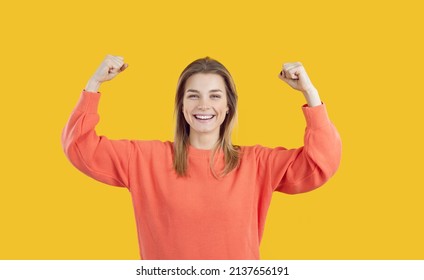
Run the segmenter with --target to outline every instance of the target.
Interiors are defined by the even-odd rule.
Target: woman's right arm
[[[62,132],[62,147],[67,157],[74,166],[82,172],[91,177],[97,180],[113,186],[129,187],[129,163],[134,144],[131,140],[110,140],[104,136],[98,136],[95,130],[95,127],[99,121],[99,116],[97,112],[98,105],[101,94],[98,91],[101,83],[111,79],[124,70],[129,65],[121,63],[120,58],[107,56],[95,74],[89,81],[85,89],[81,94],[79,100]]]

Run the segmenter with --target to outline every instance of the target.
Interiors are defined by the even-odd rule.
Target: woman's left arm
[[[328,117],[326,106],[322,103],[317,91],[312,84],[301,63],[286,63],[280,73],[279,78],[286,82],[293,88],[302,92],[308,104],[303,106],[302,108],[307,124],[304,139],[304,146],[297,149],[286,150],[283,148],[279,148],[269,151],[266,162],[268,167],[272,187],[274,191],[279,191],[292,194],[310,191],[323,184],[335,173],[338,168],[341,157],[341,141],[337,130]]]

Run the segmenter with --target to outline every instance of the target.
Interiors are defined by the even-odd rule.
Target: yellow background
[[[106,186],[82,174],[67,161],[60,144],[60,134],[87,81],[107,54],[122,55],[130,66],[124,73],[101,87],[100,123],[96,131],[113,138],[173,140],[173,100],[178,76],[186,65],[196,59],[208,55],[222,62],[232,72],[239,94],[239,123],[234,132],[234,143],[242,145],[261,144],[269,147],[282,146],[292,148],[302,145],[305,122],[300,108],[304,97],[277,78],[283,62],[301,61],[328,108],[330,117],[340,132],[343,142],[343,156],[339,171],[324,187],[310,193],[292,196],[274,192],[260,251],[262,259],[424,259],[423,225],[424,204],[423,163],[423,78],[422,7],[415,1],[250,1],[78,1],[69,2],[51,1],[23,1],[3,4],[0,11],[1,37],[0,69],[1,85],[1,116],[0,259],[139,259],[135,222],[129,193],[124,189]]]

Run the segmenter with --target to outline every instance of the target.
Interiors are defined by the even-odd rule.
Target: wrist
[[[87,82],[85,89],[86,91],[91,92],[98,92],[98,91],[100,87],[101,83],[95,80],[91,79]]]
[[[313,107],[321,105],[322,103],[317,90],[315,88],[311,88],[304,91],[302,91],[307,102],[309,107]]]
[[[318,92],[316,88],[314,87],[309,88],[301,91],[305,95],[313,96],[314,95],[318,95]]]

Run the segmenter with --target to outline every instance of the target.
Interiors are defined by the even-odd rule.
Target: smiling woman
[[[102,82],[110,80],[128,67],[121,57],[108,55],[87,84],[62,133],[62,143],[65,154],[75,167],[92,178],[110,185],[128,188],[132,198],[139,239],[140,257],[144,259],[259,259],[259,248],[273,191],[294,194],[310,191],[324,184],[338,170],[341,154],[341,142],[338,132],[329,119],[325,108],[301,63],[286,63],[278,77],[293,88],[302,92],[308,104],[301,107],[306,119],[304,146],[289,150],[282,147],[270,148],[259,146],[236,146],[231,143],[231,134],[237,115],[237,92],[231,75],[221,63],[209,57],[195,60],[185,68],[179,78],[175,100],[176,128],[174,142],[150,140],[112,140],[96,134],[95,127],[99,121],[98,106],[101,94],[98,90]]]
[[[185,68],[180,76],[177,87],[177,93],[175,99],[176,129],[174,141],[175,155],[173,160],[175,171],[180,175],[185,176],[187,167],[187,146],[191,146],[198,149],[212,150],[210,164],[212,175],[217,176],[216,170],[213,168],[216,150],[221,150],[224,154],[225,167],[219,172],[221,176],[226,175],[237,166],[239,158],[239,149],[231,144],[231,136],[233,127],[237,117],[237,94],[235,85],[229,71],[218,61],[205,57],[207,58],[195,60]]]
[[[199,149],[213,149],[219,138],[219,128],[224,121],[229,109],[227,103],[225,88],[225,84],[222,77],[217,74],[203,74],[199,73],[192,76],[186,81],[186,89],[184,95],[182,108],[185,119],[190,127],[189,137],[190,139],[190,144]],[[198,88],[199,90],[192,88]]]
[[[185,88],[189,88],[185,91],[182,109],[186,120],[190,127],[190,144],[199,149],[212,149],[218,141],[219,135],[219,129],[224,120],[229,109],[227,103],[225,88],[225,84],[222,77],[217,74],[203,74],[199,73],[192,76],[187,80]],[[193,88],[198,88],[201,90],[191,89]]]

